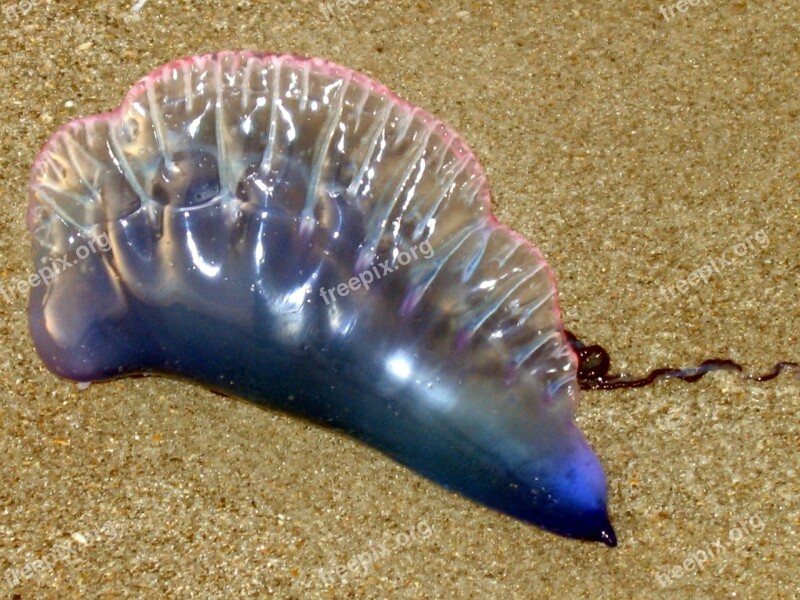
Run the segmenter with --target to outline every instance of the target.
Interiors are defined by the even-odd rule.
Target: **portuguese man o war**
[[[200,383],[215,391],[260,403],[347,433],[441,485],[493,509],[565,536],[617,544],[607,511],[606,479],[599,461],[572,419],[578,399],[577,358],[563,332],[552,272],[537,248],[493,218],[486,178],[473,153],[452,129],[363,75],[321,59],[243,52],[224,52],[171,62],[134,85],[117,111],[70,122],[54,134],[34,161],[29,189],[28,223],[38,267],[57,255],[76,263],[48,285],[31,289],[29,324],[37,351],[50,371],[80,383],[153,372]],[[111,249],[76,258],[76,250],[105,235]]]
[[[131,375],[159,374],[200,383],[214,391],[258,403],[349,434],[444,487],[495,510],[564,536],[617,545],[608,514],[606,480],[601,464],[573,420],[581,388],[610,386],[607,360],[563,329],[553,273],[540,252],[529,242],[494,219],[486,177],[473,153],[453,129],[361,74],[321,59],[247,52],[222,52],[170,62],[135,84],[116,111],[69,122],[51,137],[31,167],[28,218],[37,268],[63,257],[73,265],[47,285],[32,288],[28,320],[36,348],[46,366],[57,375],[83,384]],[[85,252],[100,243],[104,252]]]

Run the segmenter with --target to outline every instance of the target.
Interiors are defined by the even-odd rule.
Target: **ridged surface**
[[[575,358],[563,336],[552,273],[538,250],[492,218],[487,182],[473,154],[451,129],[362,75],[319,59],[229,52],[172,62],[136,84],[118,111],[70,123],[56,133],[37,158],[32,171],[28,217],[39,266],[65,253],[77,263],[46,288],[35,288],[31,301],[31,328],[41,357],[57,374],[77,380],[96,380],[136,372],[160,372],[187,378],[343,429],[439,482],[498,509],[565,534],[608,541],[614,537],[605,514],[605,482],[600,465],[571,421],[577,395]],[[74,260],[80,247],[105,235],[111,250]],[[369,288],[329,293],[364,272],[375,273]]]

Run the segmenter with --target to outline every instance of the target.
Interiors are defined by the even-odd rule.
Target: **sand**
[[[317,2],[135,2],[62,2],[5,2],[0,7],[0,222],[0,286],[28,276],[32,267],[25,221],[27,171],[36,152],[59,123],[114,108],[130,85],[153,68],[178,57],[222,49],[241,48],[322,56],[367,73],[459,130],[487,168],[498,218],[538,244],[557,273],[565,325],[585,340],[606,345],[620,369],[637,374],[665,365],[692,365],[711,357],[733,358],[752,371],[766,371],[778,360],[798,360],[800,131],[798,7],[786,1],[682,4],[662,14],[656,2],[342,2],[328,21]],[[126,379],[81,390],[44,370],[27,333],[24,298],[0,299],[0,457],[0,591],[13,598],[654,598],[798,598],[800,507],[798,489],[800,382],[788,374],[761,385],[724,372],[695,383],[663,382],[643,389],[584,393],[577,419],[607,468],[611,514],[621,543],[617,549],[556,537],[451,495],[360,444],[314,426],[188,385],[160,378]],[[388,550],[365,569],[347,570],[347,563],[385,543]],[[711,261],[721,267],[703,281],[698,274]]]

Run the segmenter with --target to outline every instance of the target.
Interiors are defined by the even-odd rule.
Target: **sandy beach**
[[[15,283],[34,272],[25,220],[29,171],[34,156],[57,127],[73,119],[114,109],[135,81],[169,60],[228,48],[321,56],[367,74],[460,131],[487,171],[497,218],[538,245],[556,272],[565,327],[583,340],[609,349],[616,369],[636,376],[664,366],[693,366],[709,358],[735,359],[747,372],[766,373],[779,361],[799,361],[800,201],[800,7],[794,2],[544,2],[244,1],[2,2],[0,21],[0,344],[0,596],[10,598],[352,598],[357,599],[714,598],[797,598],[800,555],[800,378],[789,372],[762,384],[733,373],[714,373],[697,382],[661,381],[642,389],[583,392],[576,419],[607,469],[611,517],[620,542],[616,548],[557,537],[448,493],[364,445],[299,420],[181,382],[155,377],[123,379],[82,389],[49,373],[35,353],[26,322],[27,294],[13,292]]]

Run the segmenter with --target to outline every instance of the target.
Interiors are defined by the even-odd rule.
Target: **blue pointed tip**
[[[596,535],[593,541],[599,541],[605,544],[609,547],[617,547],[617,538],[613,527],[607,514],[603,511],[594,519]]]
[[[596,542],[601,542],[610,547],[617,547],[617,537],[606,510],[598,508],[593,510],[581,512],[563,511],[553,511],[542,521],[538,524],[555,533],[581,540]]]
[[[601,531],[601,536],[600,540],[608,546],[611,547],[617,547],[617,541],[615,533],[612,527],[609,525],[608,529]]]

